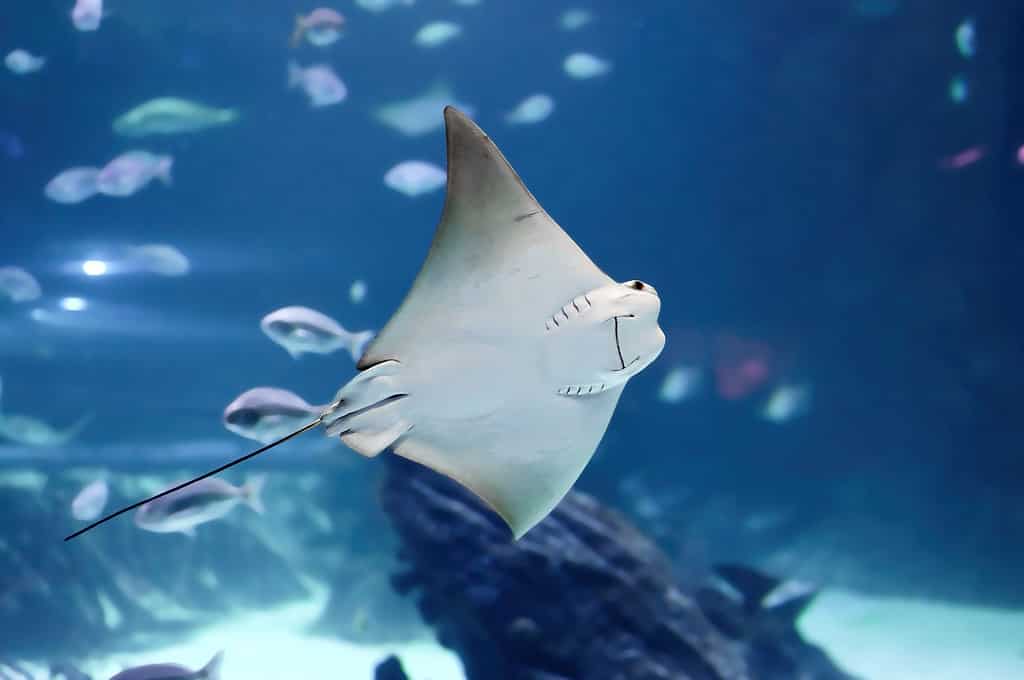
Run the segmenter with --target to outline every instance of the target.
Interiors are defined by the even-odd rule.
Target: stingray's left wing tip
[[[451,105],[446,105],[444,109],[444,118],[446,130],[449,141],[454,139],[477,138],[487,139],[487,135],[480,128],[467,114]]]
[[[451,124],[454,120],[464,119],[468,119],[466,115],[451,104],[445,106],[443,111],[446,124]]]

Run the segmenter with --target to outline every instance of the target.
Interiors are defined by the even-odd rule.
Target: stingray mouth
[[[638,356],[627,364],[624,359],[620,336],[620,319],[631,319],[636,318],[636,314],[629,314],[627,315],[617,316],[613,317],[614,327],[614,337],[620,368],[612,370],[616,373],[623,371],[636,362],[641,358]]]

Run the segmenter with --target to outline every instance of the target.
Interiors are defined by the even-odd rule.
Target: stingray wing
[[[543,330],[543,321],[574,297],[612,282],[541,207],[489,137],[462,113],[450,106],[445,109],[448,175],[446,203],[425,262],[400,308],[372,342],[357,365],[359,370],[388,359],[409,360],[426,339],[434,344],[478,334],[511,340],[537,328]]]
[[[595,395],[573,398],[552,394],[546,398],[519,401],[486,418],[460,422],[421,421],[392,447],[396,453],[433,469],[453,479],[479,496],[508,524],[517,540],[548,515],[571,488],[589,462],[609,423],[622,391],[622,386]]]

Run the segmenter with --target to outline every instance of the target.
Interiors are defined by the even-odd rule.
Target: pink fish
[[[296,20],[296,26],[292,36],[291,44],[295,48],[304,37],[313,45],[321,47],[327,46],[335,42],[340,36],[345,20],[341,14],[331,8],[317,8],[305,16],[299,14]]]
[[[300,87],[309,98],[311,106],[315,108],[323,107],[339,103],[347,97],[347,88],[334,72],[329,65],[322,64],[314,65],[306,68],[302,68],[294,62],[289,62],[288,69],[288,88]]]
[[[153,180],[158,179],[168,187],[172,182],[171,172],[174,159],[168,155],[159,155],[140,150],[134,150],[123,153],[111,161],[99,172],[96,182],[97,191],[108,196],[124,197],[132,195],[146,186]]]
[[[771,378],[772,352],[770,348],[759,342],[738,337],[731,334],[726,334],[716,339],[714,349],[715,358],[713,367],[717,394],[728,401],[742,399],[763,386]]]
[[[1021,145],[1017,151],[1016,158],[1019,165],[1024,165],[1024,145]]]
[[[939,163],[939,168],[950,170],[956,170],[964,168],[975,163],[983,158],[985,154],[985,146],[973,146],[950,156],[943,158]]]
[[[45,196],[55,202],[66,204],[74,204],[84,201],[97,193],[97,177],[100,170],[94,167],[74,167],[60,173],[47,184],[44,190]]]
[[[94,31],[98,29],[103,15],[103,0],[76,0],[71,16],[74,27],[80,31]]]

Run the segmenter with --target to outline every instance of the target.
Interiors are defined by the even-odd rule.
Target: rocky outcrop
[[[847,676],[816,648],[802,640],[792,625],[792,615],[807,601],[772,611],[732,584],[719,588],[678,583],[668,561],[658,548],[617,514],[584,494],[572,492],[549,517],[516,543],[503,523],[478,500],[455,483],[427,469],[394,457],[381,492],[382,503],[400,538],[404,568],[392,581],[401,593],[417,592],[420,612],[434,628],[441,643],[461,656],[469,680],[792,680],[848,680]]]

